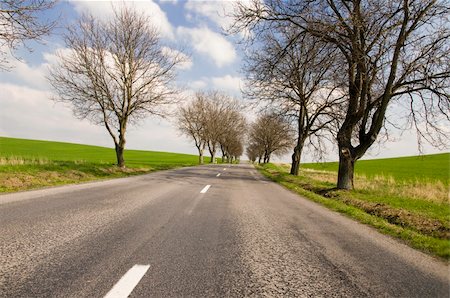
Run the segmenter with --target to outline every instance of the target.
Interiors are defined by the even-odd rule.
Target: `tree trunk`
[[[292,175],[299,176],[299,171],[301,159],[302,152],[304,144],[308,131],[310,130],[306,124],[307,120],[307,113],[306,106],[302,104],[299,113],[297,121],[298,126],[297,139],[297,143],[294,149],[292,156],[292,161],[290,173]]]
[[[339,146],[339,165],[338,176],[337,189],[343,189],[350,190],[354,188],[353,177],[354,179],[354,168],[356,160],[352,153],[350,148],[344,147]]]
[[[117,160],[117,166],[121,168],[125,168],[124,154],[124,150],[126,141],[125,138],[126,124],[126,120],[124,120],[120,125],[119,135],[118,139],[119,138],[118,142],[115,142],[115,148]]]
[[[261,163],[262,156],[259,156],[258,159],[258,164],[262,164]]]
[[[123,155],[124,150],[124,146],[123,142],[119,142],[119,144],[115,144],[115,148],[117,161],[117,166],[122,168],[125,167],[125,163]]]
[[[208,143],[208,148],[211,158],[210,163],[214,163],[215,156],[216,150],[216,149],[215,145],[212,145]]]
[[[301,161],[302,147],[299,147],[298,145],[294,148],[294,152],[292,155],[292,163],[290,173],[292,175],[298,176],[299,175],[300,161]]]
[[[266,150],[264,153],[263,163],[268,163],[268,153]]]
[[[307,138],[302,135],[300,135],[297,141],[297,144],[295,148],[294,147],[294,152],[292,156],[292,163],[290,173],[291,175],[295,175],[298,176],[299,174],[300,165],[303,147],[306,139]]]
[[[195,142],[197,143],[195,144],[197,148],[198,152],[199,162],[199,164],[203,164],[204,160],[203,154],[204,152],[204,147],[202,143]]]
[[[214,163],[215,157],[215,150],[211,151],[210,152],[211,158],[210,163]]]
[[[203,151],[205,150],[201,149],[199,151],[199,164],[203,164],[204,162]]]

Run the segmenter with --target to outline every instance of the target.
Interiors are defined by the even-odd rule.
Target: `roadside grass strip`
[[[334,183],[323,179],[323,171],[302,170],[299,176],[289,175],[289,168],[284,165],[268,164],[256,167],[262,174],[271,180],[278,183],[300,195],[359,221],[359,222],[373,226],[383,233],[401,239],[411,246],[448,261],[450,260],[450,204],[443,198],[448,194],[441,194],[433,200],[428,199],[426,195],[413,197],[401,194],[401,190],[390,189],[395,187],[395,183],[388,187],[368,188],[364,186],[370,183],[371,179],[358,177],[355,181],[355,189],[351,191],[339,190],[334,189]],[[327,175],[331,175],[335,178],[336,173],[328,172]],[[363,185],[362,189],[359,185]]]
[[[14,192],[52,186],[114,178],[125,177],[187,166],[193,166],[198,164],[198,157],[193,155],[162,152],[134,150],[125,150],[125,156],[126,168],[120,168],[116,166],[114,149],[102,147],[78,144],[9,138],[0,137],[0,192]]]
[[[129,296],[145,274],[150,266],[148,265],[135,265],[130,269],[126,273],[113,287],[104,297],[107,298],[125,298]]]

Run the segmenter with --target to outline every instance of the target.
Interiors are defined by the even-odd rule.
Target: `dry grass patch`
[[[45,165],[52,164],[53,162],[45,158],[25,158],[13,156],[9,156],[7,157],[0,157],[0,166],[4,166],[25,165]]]
[[[33,182],[33,176],[24,174],[26,175],[16,175],[12,176],[8,175],[0,175],[0,185],[6,189],[14,190],[19,189],[28,188]]]
[[[393,177],[389,176],[388,177],[378,175],[369,179],[363,175],[355,175],[354,183],[355,185],[355,190],[362,190],[372,192],[381,192],[385,194],[400,196],[423,200],[441,204],[442,203],[450,203],[450,196],[449,187],[444,185],[441,181],[429,182],[425,182],[417,180],[413,182],[403,181],[396,181]],[[302,174],[309,177],[314,180],[332,184],[336,183],[337,179],[337,175],[335,172],[306,169],[302,169]]]

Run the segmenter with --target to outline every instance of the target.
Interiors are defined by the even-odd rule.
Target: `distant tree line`
[[[258,161],[258,163],[266,163],[270,162],[272,154],[273,155],[281,156],[287,153],[292,147],[294,137],[291,125],[284,117],[271,113],[261,114],[250,126],[248,134],[248,141],[246,151],[248,159],[253,162]]]
[[[179,130],[185,135],[192,138],[198,151],[200,164],[204,164],[204,153],[207,148],[211,156],[210,163],[214,162],[219,149],[222,155],[222,162],[232,162],[238,159],[243,154],[245,138],[245,133],[247,125],[245,117],[241,112],[241,106],[237,100],[225,94],[218,91],[198,91],[187,104],[179,109],[177,120]]]

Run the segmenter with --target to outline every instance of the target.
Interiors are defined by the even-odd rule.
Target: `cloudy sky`
[[[61,37],[62,27],[74,22],[82,13],[88,12],[99,18],[108,18],[112,12],[111,1],[62,1],[47,15],[60,15],[59,27],[52,36],[45,38],[45,44],[28,43],[34,50],[30,53],[22,48],[17,53],[22,59],[22,63],[12,58],[11,63],[14,68],[8,72],[0,71],[0,136],[63,141],[112,147],[113,143],[105,128],[75,118],[69,106],[50,100],[53,96],[51,88],[45,78],[49,65],[54,59],[55,52],[65,48]],[[232,20],[226,16],[233,8],[232,1],[146,0],[128,4],[149,15],[160,31],[164,44],[176,48],[183,48],[191,57],[180,69],[177,83],[185,89],[194,90],[209,88],[219,89],[238,97],[243,86],[241,68],[241,53],[236,43],[237,37],[225,36],[220,29],[229,25]],[[195,148],[190,140],[177,132],[173,119],[149,118],[128,131],[127,148],[134,149],[191,153],[196,153]],[[393,133],[393,141],[386,143],[381,147],[377,146],[370,151],[368,158],[413,155],[418,154],[415,133],[407,132],[402,135]],[[326,160],[337,160],[337,155],[331,151]],[[430,147],[425,147],[425,153],[440,152]],[[311,160],[311,155],[306,155],[305,160]],[[288,161],[287,156],[281,159]]]

